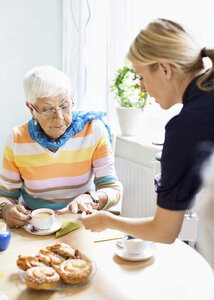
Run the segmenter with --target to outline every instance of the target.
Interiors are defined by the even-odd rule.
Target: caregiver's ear
[[[172,67],[169,63],[165,62],[160,62],[162,63],[158,63],[159,67],[160,70],[163,76],[167,79],[171,79],[173,71],[172,73]]]

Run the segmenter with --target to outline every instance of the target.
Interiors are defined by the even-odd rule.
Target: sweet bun
[[[27,256],[19,255],[17,260],[16,263],[20,270],[21,269],[25,271],[30,268],[38,266],[42,265],[41,264],[38,259],[37,257],[31,256]]]
[[[75,249],[75,256],[74,254],[75,258],[81,259],[83,256],[81,252],[77,249]]]
[[[92,265],[91,261],[83,258],[81,259],[70,259],[65,261],[61,264],[59,269],[59,273],[64,282],[72,284],[79,283],[83,282],[84,281],[88,278],[91,273],[92,269]]]
[[[45,249],[40,249],[39,254],[41,254],[44,256],[40,257],[41,261],[43,258],[44,262],[46,258],[47,263],[50,259],[50,264],[53,263],[57,264],[61,264],[64,260],[65,262],[65,258],[64,258],[61,256],[49,250]]]
[[[40,253],[38,255],[40,261],[45,263],[47,265],[52,267],[58,272],[59,267],[61,263],[65,261],[65,258],[49,250],[48,251],[46,247],[45,249],[40,249]]]
[[[65,258],[66,259],[70,258],[74,258],[75,254],[75,250],[69,245],[64,243],[57,243],[50,245],[45,248],[47,249],[54,252],[55,253]]]
[[[38,254],[34,256],[37,257],[39,261],[43,263],[48,266],[51,266],[51,258],[48,256],[41,253]]]
[[[41,267],[33,267],[27,270],[25,276],[25,281],[27,286],[32,289],[37,290],[42,290],[55,288],[58,285],[60,278],[59,274],[52,268],[51,267],[43,266]]]

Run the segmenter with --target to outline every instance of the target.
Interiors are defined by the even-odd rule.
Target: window
[[[152,20],[158,17],[171,19],[183,24],[196,36],[202,47],[208,47],[212,45],[214,30],[213,16],[214,4],[213,0],[203,0],[203,4],[194,0],[164,0],[160,1],[154,0],[147,1],[137,0],[64,0],[63,20],[64,24],[63,43],[63,67],[65,72],[70,76],[73,86],[74,94],[74,98],[78,108],[83,109],[98,109],[107,111],[110,116],[112,121],[115,120],[114,101],[109,89],[115,72],[124,62],[129,46],[141,28],[143,28]],[[163,128],[168,120],[182,108],[179,104],[167,111],[163,111],[158,104],[154,103],[144,110],[148,120],[152,120],[152,125]]]

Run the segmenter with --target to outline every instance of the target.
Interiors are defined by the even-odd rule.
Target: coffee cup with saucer
[[[124,259],[134,261],[141,261],[149,258],[153,255],[154,251],[154,243],[137,238],[134,237],[127,234],[125,234],[125,235],[122,240],[121,240],[117,242],[116,253],[118,256]]]
[[[60,229],[62,225],[62,221],[55,217],[55,213],[54,210],[47,208],[40,208],[42,209],[37,209],[31,212],[31,222],[29,223],[24,226],[25,230],[33,234],[42,235],[46,235],[55,232]]]

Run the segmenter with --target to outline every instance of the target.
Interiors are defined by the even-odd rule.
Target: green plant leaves
[[[140,89],[140,84],[139,77],[135,72],[133,68],[130,64],[126,63],[125,63],[123,67],[117,70],[116,73],[113,83],[110,87],[110,91],[115,93],[115,97],[117,101],[121,107],[135,107],[140,109],[143,110],[143,109],[147,103],[148,99],[148,93],[142,93]]]

